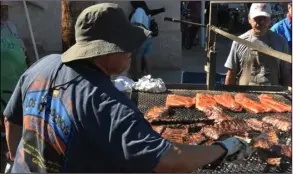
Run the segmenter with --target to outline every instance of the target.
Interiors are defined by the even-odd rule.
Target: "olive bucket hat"
[[[139,47],[146,39],[151,33],[150,31],[146,30],[141,27],[132,25],[127,19],[125,15],[123,10],[116,4],[112,3],[100,3],[89,7],[83,10],[77,19],[75,27],[75,34],[76,44],[74,45],[62,54],[62,62],[68,62],[76,60],[92,58],[95,57],[113,53],[121,53],[132,52],[139,48]]]

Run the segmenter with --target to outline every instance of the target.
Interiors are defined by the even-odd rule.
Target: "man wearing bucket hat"
[[[262,53],[256,51],[234,41],[232,44],[230,53],[224,66],[229,69],[226,76],[225,85],[233,85],[237,84],[242,85],[278,85],[291,86],[289,80],[291,76],[289,71],[288,66],[285,66],[285,62],[278,59]],[[271,13],[272,15],[271,7],[269,3],[253,3],[250,8],[250,12],[248,18],[252,29],[241,35],[240,38],[247,40],[251,42],[257,43],[265,47],[269,47],[273,49],[281,52],[288,53],[288,46],[285,39],[281,36],[277,34],[270,31],[269,29],[271,22]]]
[[[169,142],[155,132],[132,101],[123,93],[117,90],[111,81],[109,76],[121,73],[126,69],[130,62],[130,52],[138,48],[148,36],[150,32],[139,27],[131,25],[124,14],[123,10],[115,4],[109,3],[103,3],[87,7],[78,17],[75,28],[76,44],[69,49],[62,55],[50,55],[42,59],[23,74],[4,113],[7,132],[7,140],[10,153],[10,158],[14,160],[12,171],[24,173],[29,172],[76,172],[90,173],[107,172],[190,172],[196,168],[235,154],[239,158],[247,155],[249,151],[247,144],[236,138],[230,138],[210,146],[183,145]]]

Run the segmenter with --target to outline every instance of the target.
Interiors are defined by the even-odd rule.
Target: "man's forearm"
[[[236,79],[230,77],[226,77],[225,81],[225,85],[236,85]]]
[[[17,148],[22,136],[22,127],[18,125],[14,124],[10,122],[5,118],[5,124],[6,138],[8,149],[10,153],[10,157],[13,161],[15,156]]]
[[[236,85],[236,73],[232,70],[228,70],[227,74],[226,75],[225,81],[225,85]]]
[[[198,168],[211,163],[217,160],[223,156],[226,152],[222,146],[218,145],[205,146],[201,145],[196,146],[177,144],[176,144],[170,148],[168,152],[164,155],[155,169],[155,172],[161,173],[163,172],[167,173],[168,172],[180,172],[184,173],[191,172],[197,168]]]

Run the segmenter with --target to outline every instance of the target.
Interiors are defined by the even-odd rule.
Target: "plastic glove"
[[[249,144],[244,141],[234,137],[230,138],[229,138],[223,141],[219,141],[214,144],[218,144],[222,146],[227,150],[227,154],[226,154],[225,158],[229,157],[233,157],[234,160],[240,160],[245,158],[249,156],[253,151]]]

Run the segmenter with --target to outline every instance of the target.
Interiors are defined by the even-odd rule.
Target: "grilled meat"
[[[271,146],[271,145],[268,141],[267,139],[260,139],[256,141],[253,145],[254,148],[258,148],[265,149],[269,150]]]
[[[162,134],[165,128],[165,126],[160,126],[152,125],[153,130],[160,134]]]
[[[279,139],[276,132],[274,131],[268,131],[267,133],[266,131],[267,137],[267,139],[270,144],[274,145],[278,145],[279,143]]]
[[[191,134],[191,135],[187,137],[187,143],[193,145],[197,145],[206,140],[206,136],[205,138],[201,133],[195,133]]]
[[[261,103],[267,107],[271,108],[274,112],[290,112],[292,111],[292,107],[291,106],[281,102],[275,100],[272,96],[273,95],[267,94],[262,94],[258,96],[259,99]]]
[[[292,146],[290,145],[281,145],[282,153],[285,157],[290,158],[291,158],[292,154]]]
[[[261,137],[254,143],[254,147],[262,148],[264,149],[268,149],[273,145],[279,145],[279,139],[277,135],[277,132],[273,130],[268,130],[270,131],[267,131],[263,134],[261,135],[265,135]]]
[[[212,140],[209,140],[205,142],[204,145],[208,145],[206,146],[212,145],[216,142]]]
[[[264,107],[262,104],[255,101],[249,98],[244,94],[243,93],[239,93],[235,95],[235,101],[241,105],[247,112],[256,114],[261,113],[270,112],[273,110],[270,108]]]
[[[184,129],[176,129],[170,128],[166,128],[162,135],[162,137],[163,137],[168,140],[173,142],[182,144],[184,141],[184,137],[187,137],[188,133],[188,129],[182,128]]]
[[[218,104],[223,106],[233,111],[238,112],[242,111],[242,106],[235,101],[231,93],[229,93],[225,92],[225,93],[218,95],[214,95],[214,98],[215,100]]]
[[[171,108],[164,106],[154,106],[145,113],[145,118],[150,122],[159,118],[169,116],[173,113],[172,112]]]
[[[232,119],[234,120],[226,120],[214,125],[210,126],[203,127],[202,130],[201,130],[204,135],[214,140],[216,140],[220,138],[221,136],[226,135],[242,135],[246,134],[246,132],[251,130],[250,126],[249,128],[245,121],[236,119]]]
[[[280,115],[275,115],[271,116],[268,116],[263,118],[262,121],[264,122],[272,125],[278,129],[282,131],[287,132],[291,129],[291,120],[288,118],[284,116]]]
[[[173,107],[184,107],[189,108],[195,105],[195,100],[193,98],[184,96],[177,95],[171,94],[169,94],[166,99],[166,106]]]
[[[279,166],[281,162],[281,158],[268,158],[267,161],[268,164],[274,166]]]
[[[212,109],[213,107],[217,105],[217,103],[213,97],[212,95],[206,94],[197,93],[196,96],[196,108],[201,111],[204,111],[208,109]]]
[[[212,126],[205,126],[207,127],[203,127],[201,130],[201,131],[205,136],[214,140],[216,140],[222,135],[224,131],[223,132],[219,132],[221,131],[217,128]]]
[[[216,123],[221,122],[225,120],[232,120],[232,117],[231,117],[223,112],[220,108],[216,107],[212,107],[214,108],[204,110],[205,115],[209,118],[207,119],[214,120],[215,120]]]
[[[270,130],[272,129],[270,125],[261,121],[258,120],[254,118],[249,119],[245,120],[248,126],[254,130],[257,131],[263,131]]]

